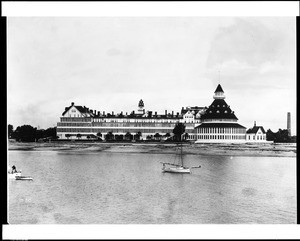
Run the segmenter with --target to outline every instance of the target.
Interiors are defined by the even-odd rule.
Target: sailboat
[[[172,163],[162,162],[163,165],[162,172],[174,173],[189,174],[191,173],[191,169],[194,168],[199,168],[202,166],[200,165],[196,167],[188,167],[184,166],[184,163],[182,151],[182,144],[181,142],[180,148],[179,161],[176,163]]]

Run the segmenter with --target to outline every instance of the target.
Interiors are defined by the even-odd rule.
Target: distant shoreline
[[[160,154],[175,154],[177,143],[124,143],[102,142],[61,142],[39,143],[34,143],[8,142],[8,151],[50,151],[73,152],[105,152],[128,153],[137,153]],[[193,155],[204,155],[243,156],[259,156],[282,157],[296,157],[297,149],[296,143],[268,144],[270,143],[264,144],[257,143],[245,144],[205,144],[183,143],[183,153]]]

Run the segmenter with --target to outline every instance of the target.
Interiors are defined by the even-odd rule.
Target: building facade
[[[174,113],[174,110],[170,113],[166,110],[164,114],[158,114],[152,111],[146,111],[143,100],[138,101],[137,111],[133,111],[129,114],[123,112],[115,114],[114,112],[108,113],[92,110],[84,106],[75,105],[72,101],[71,106],[66,107],[60,118],[60,122],[57,123],[57,136],[61,139],[90,139],[133,140],[166,140],[173,136],[173,129],[177,123],[183,123],[185,126],[185,132],[183,138],[198,143],[231,143],[254,142],[262,142],[266,141],[266,134],[262,126],[255,126],[246,132],[246,128],[238,123],[238,119],[225,100],[224,91],[219,83],[214,93],[213,102],[209,107],[182,107],[181,112]]]
[[[263,127],[261,126],[256,126],[256,122],[255,121],[253,128],[248,129],[246,133],[246,142],[267,142],[266,137],[266,133]]]
[[[205,112],[200,118],[201,124],[195,127],[196,131],[196,143],[210,143],[239,142],[237,143],[245,142],[246,138],[246,128],[243,126],[237,123],[238,119],[235,114],[231,109],[229,105],[225,101],[225,97],[224,92],[220,84],[219,84],[216,89],[213,96],[214,100]]]
[[[200,116],[204,109],[203,107],[192,107],[182,108],[181,113],[177,112],[176,114],[165,111],[165,114],[158,114],[151,111],[145,111],[143,99],[138,102],[138,111],[133,111],[129,114],[124,114],[122,112],[118,114],[101,112],[100,111],[92,110],[84,106],[76,106],[73,101],[70,106],[65,108],[65,110],[60,118],[60,122],[57,123],[57,134],[60,139],[91,139],[95,138],[121,140],[128,139],[132,140],[137,139],[148,140],[153,139],[157,140],[161,139],[163,140],[172,137],[175,125],[179,122],[185,124],[186,130],[184,138],[188,140],[196,140],[195,129],[195,125],[200,123]]]

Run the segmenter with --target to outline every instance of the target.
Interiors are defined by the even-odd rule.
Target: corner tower
[[[144,104],[143,100],[141,99],[138,104],[138,114],[144,114],[145,113]]]
[[[200,117],[201,121],[201,124],[195,128],[197,132],[197,139],[196,143],[217,143],[232,142],[245,142],[246,131],[245,127],[237,123],[238,119],[235,114],[231,109],[229,105],[225,102],[225,98],[224,91],[219,83],[213,95],[213,101],[210,106],[206,109],[205,113]]]

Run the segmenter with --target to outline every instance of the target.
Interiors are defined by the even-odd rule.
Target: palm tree
[[[109,132],[107,133],[105,138],[107,139],[105,140],[112,140],[113,138],[113,133],[111,132]]]
[[[98,138],[101,138],[102,136],[103,135],[99,132],[96,134]]]
[[[161,136],[159,133],[157,133],[154,135],[155,139],[157,139],[158,140]]]
[[[140,132],[141,131],[137,132],[137,136],[136,134],[137,140],[141,140],[140,139],[142,135],[142,133]]]
[[[125,135],[125,137],[127,140],[131,140],[131,138],[132,136],[130,132],[127,132]]]
[[[69,134],[67,134],[65,135],[67,139],[68,139],[72,136]]]

